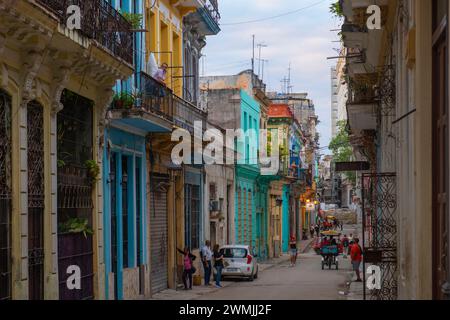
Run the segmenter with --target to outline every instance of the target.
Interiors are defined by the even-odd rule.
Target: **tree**
[[[333,158],[335,162],[348,162],[352,160],[353,154],[353,150],[349,139],[349,135],[347,130],[346,121],[338,121],[337,125],[338,129],[338,133],[331,141],[329,147],[333,154]],[[355,172],[346,172],[347,178],[354,184],[356,184],[356,176]]]

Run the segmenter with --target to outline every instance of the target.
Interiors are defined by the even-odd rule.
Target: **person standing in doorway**
[[[215,286],[218,288],[222,288],[221,282],[222,272],[224,265],[223,259],[224,259],[223,255],[220,251],[220,247],[217,243],[214,247],[213,253],[214,259],[214,266],[216,270],[216,277]]]
[[[182,278],[185,289],[186,290],[192,290],[193,279],[193,275],[196,271],[194,265],[193,267],[193,262],[196,258],[196,256],[192,254],[189,248],[185,246],[184,250],[177,249],[179,253],[183,255],[183,273]]]
[[[312,224],[310,227],[310,232],[311,238],[314,238],[315,228]]]
[[[353,269],[355,272],[357,277],[356,282],[362,282],[362,280],[360,274],[360,267],[362,260],[362,249],[359,244],[359,239],[355,237],[354,242],[354,243],[351,248],[351,258]]]
[[[212,257],[211,244],[209,240],[207,240],[201,250],[201,254],[202,262],[204,269],[204,276],[205,286],[209,286],[210,285],[210,281],[212,268]]]

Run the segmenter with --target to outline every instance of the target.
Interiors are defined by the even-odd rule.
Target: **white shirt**
[[[202,251],[202,255],[207,261],[211,261],[212,259],[212,252],[210,248],[206,246],[203,246],[201,250]]]
[[[166,76],[167,72],[166,71],[162,69],[158,69],[153,76],[156,80],[163,82],[166,80]]]

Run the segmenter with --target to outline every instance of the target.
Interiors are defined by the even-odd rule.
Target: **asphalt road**
[[[350,261],[340,258],[340,263],[339,270],[335,270],[321,269],[321,257],[317,255],[312,249],[310,252],[300,255],[296,266],[291,268],[288,261],[260,272],[258,279],[252,282],[244,280],[228,280],[233,282],[231,285],[209,294],[202,296],[200,300],[300,300],[328,300],[345,299],[339,292],[344,290],[345,285],[350,268]]]

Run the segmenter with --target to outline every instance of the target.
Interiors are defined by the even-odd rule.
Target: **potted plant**
[[[66,223],[61,223],[59,226],[59,232],[63,234],[83,234],[86,239],[88,236],[93,234],[93,230],[90,228],[89,224],[88,219],[84,218],[70,218],[70,219],[65,222]]]
[[[131,13],[120,11],[121,15],[129,22],[134,30],[137,30],[142,28],[143,15],[141,14]]]
[[[112,104],[114,109],[130,109],[134,106],[135,102],[135,99],[133,95],[123,92],[119,93],[118,93],[113,97],[113,101]]]
[[[100,168],[96,161],[92,160],[87,160],[85,163],[85,165],[88,170],[89,178],[91,179],[92,183],[93,184],[94,184],[98,181],[98,177],[100,173]]]

